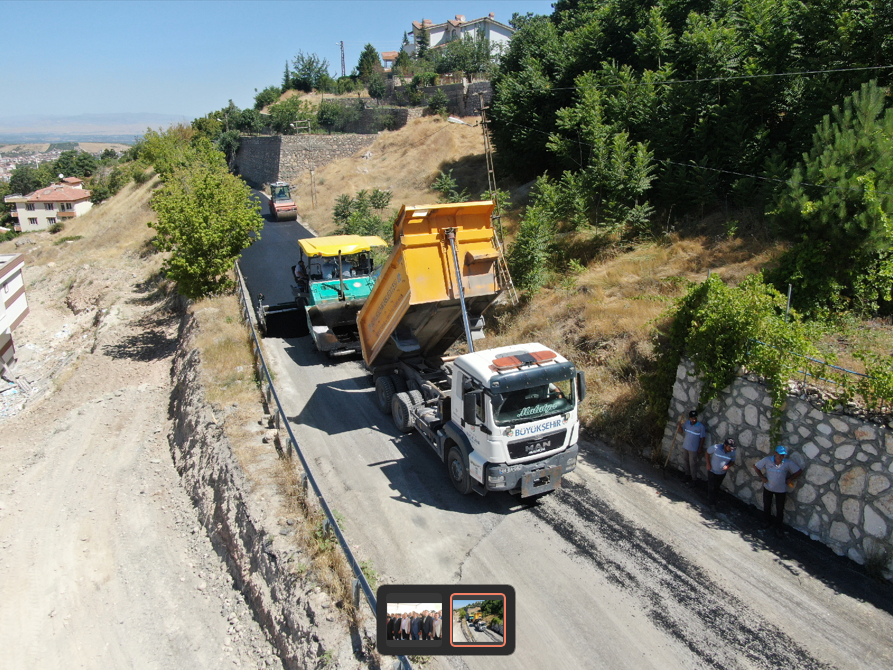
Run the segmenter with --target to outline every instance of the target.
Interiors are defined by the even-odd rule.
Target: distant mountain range
[[[40,115],[0,117],[0,142],[11,143],[34,143],[67,141],[100,142],[121,142],[130,144],[148,128],[164,128],[175,123],[190,123],[189,119],[181,115],[138,113],[88,114],[68,116]]]

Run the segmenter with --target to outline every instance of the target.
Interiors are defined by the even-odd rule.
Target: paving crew
[[[787,449],[780,445],[776,447],[774,455],[763,458],[754,464],[754,470],[764,483],[763,496],[764,530],[772,526],[771,504],[774,497],[776,510],[775,523],[775,534],[780,534],[782,530],[786,495],[789,485],[793,487],[792,482],[802,474],[802,470],[796,462],[787,458]]]
[[[697,479],[698,462],[703,451],[706,438],[706,429],[703,424],[698,421],[697,411],[693,410],[689,412],[689,424],[682,424],[681,418],[677,428],[678,432],[684,434],[683,447],[686,457],[686,485],[691,487]]]
[[[736,441],[732,438],[727,438],[723,443],[714,445],[708,448],[706,452],[708,500],[711,510],[715,510],[719,491],[726,475],[736,461]]]

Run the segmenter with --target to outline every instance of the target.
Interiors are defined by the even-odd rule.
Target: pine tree
[[[779,283],[795,283],[798,303],[805,306],[839,303],[837,293],[859,311],[873,311],[879,300],[890,301],[893,287],[893,262],[890,258],[893,241],[893,113],[883,91],[872,80],[850,96],[817,126],[810,152],[793,172],[788,189],[781,196],[773,215],[781,230],[798,243],[783,259],[781,266],[773,278]]]
[[[289,67],[288,61],[286,61],[285,66],[283,77],[282,90],[283,92],[292,88],[292,76]]]

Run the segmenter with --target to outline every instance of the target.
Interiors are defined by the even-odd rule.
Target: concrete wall
[[[792,494],[787,495],[785,522],[813,538],[828,545],[837,553],[860,563],[886,549],[888,558],[887,569],[893,572],[893,430],[857,417],[825,413],[804,399],[790,395],[785,406],[781,443],[788,447],[790,455],[804,470]],[[762,508],[762,484],[753,471],[754,462],[769,454],[774,445],[769,440],[771,400],[764,385],[754,377],[740,377],[702,410],[700,419],[708,429],[708,445],[717,443],[730,436],[739,442],[738,465],[724,480],[723,488],[741,500]],[[664,455],[669,450],[678,418],[697,406],[701,385],[690,362],[684,360],[679,366],[662,447]],[[671,460],[681,470],[683,456],[679,438]],[[702,463],[702,477],[707,469]]]

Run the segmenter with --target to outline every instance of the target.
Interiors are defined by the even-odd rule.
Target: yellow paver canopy
[[[321,237],[302,239],[299,243],[305,254],[309,257],[321,256],[326,257],[336,257],[339,253],[346,255],[370,251],[372,247],[387,246],[386,242],[377,236],[342,235]]]

